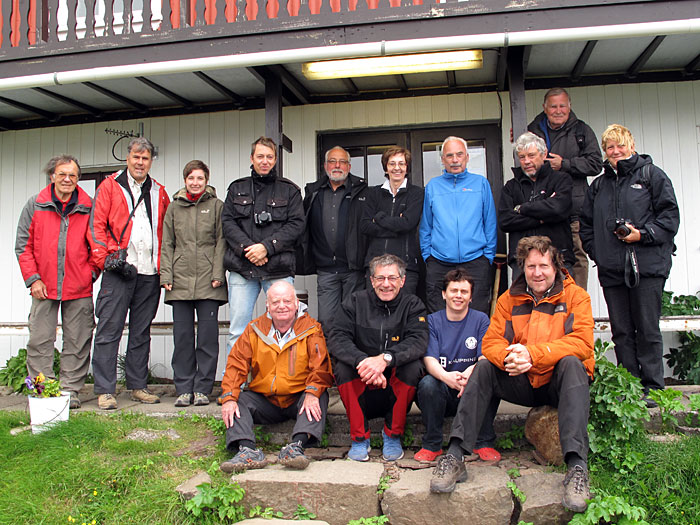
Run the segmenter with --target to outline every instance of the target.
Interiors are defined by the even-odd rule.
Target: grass
[[[62,524],[71,523],[121,524],[134,523],[164,524],[195,523],[195,519],[187,515],[175,487],[201,469],[208,469],[213,461],[225,459],[222,443],[211,457],[196,459],[186,454],[176,457],[173,453],[186,447],[188,442],[204,437],[207,431],[206,422],[192,422],[185,418],[161,420],[142,415],[121,414],[116,416],[105,416],[88,413],[71,415],[70,421],[38,436],[27,432],[13,437],[8,434],[10,429],[27,423],[28,415],[16,412],[1,412],[0,418],[0,514],[2,523]],[[125,440],[126,435],[135,428],[154,429],[174,428],[182,438],[178,440],[163,438],[147,443]],[[214,468],[210,473],[214,482],[224,483],[228,478]]]

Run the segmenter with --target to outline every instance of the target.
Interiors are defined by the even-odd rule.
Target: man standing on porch
[[[544,95],[543,111],[528,125],[528,130],[544,139],[548,153],[547,160],[553,170],[570,175],[573,183],[572,198],[572,208],[569,219],[572,236],[575,261],[572,271],[572,276],[577,284],[583,288],[587,288],[589,263],[579,236],[580,223],[579,218],[588,187],[588,177],[595,177],[601,172],[603,165],[602,157],[595,134],[591,128],[571,111],[571,100],[567,90],[556,87],[548,90]]]
[[[277,145],[271,138],[261,137],[251,144],[251,175],[232,182],[229,187],[222,214],[223,230],[227,245],[224,260],[224,267],[229,271],[228,292],[230,311],[230,324],[227,348],[229,352],[252,318],[254,307],[261,289],[266,293],[275,281],[284,280],[292,284],[295,273],[295,246],[304,229],[304,217],[300,189],[291,181],[278,176],[276,169],[277,157]]]
[[[466,141],[460,137],[449,136],[442,143],[441,157],[444,168],[441,176],[434,178],[426,185],[422,219],[420,226],[420,241],[422,256],[426,263],[426,285],[427,307],[430,313],[445,309],[445,301],[442,295],[442,286],[445,273],[458,266],[463,267],[474,281],[472,300],[474,309],[488,313],[491,283],[491,264],[496,253],[497,235],[497,221],[496,210],[489,182],[486,177],[467,171],[469,158]]]

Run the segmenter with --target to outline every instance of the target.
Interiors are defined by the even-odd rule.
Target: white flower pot
[[[60,421],[67,421],[69,418],[69,413],[70,393],[63,392],[61,396],[57,397],[39,398],[30,396],[28,397],[32,431],[33,434],[37,434],[47,430]]]

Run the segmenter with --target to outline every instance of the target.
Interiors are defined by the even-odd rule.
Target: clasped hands
[[[387,385],[387,381],[383,371],[388,367],[383,355],[384,354],[365,358],[356,367],[360,379],[365,383],[371,386],[376,386],[384,389]]]
[[[528,372],[533,366],[531,357],[527,347],[519,343],[510,345],[505,349],[509,351],[504,360],[505,371],[509,373],[510,376],[516,376]]]

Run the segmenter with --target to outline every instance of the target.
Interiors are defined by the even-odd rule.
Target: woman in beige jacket
[[[177,396],[174,406],[208,405],[218,362],[218,308],[227,302],[227,291],[223,261],[226,243],[223,234],[221,220],[223,202],[217,198],[215,189],[208,185],[209,170],[206,164],[198,160],[192,160],[183,169],[185,187],[174,194],[172,202],[166,213],[163,228],[160,280],[162,286],[166,289],[165,302],[173,307],[173,324],[174,346],[172,364]],[[195,343],[194,314],[196,310],[198,329]]]

